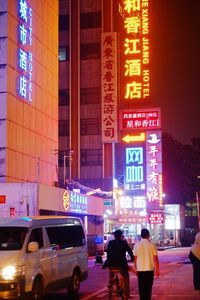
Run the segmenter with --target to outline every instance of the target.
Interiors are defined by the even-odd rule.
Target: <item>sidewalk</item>
[[[200,300],[200,294],[196,291],[194,291],[193,284],[193,272],[192,265],[187,259],[181,262],[161,263],[160,266],[160,272],[161,274],[159,278],[155,278],[154,281],[152,293],[152,300]],[[90,266],[95,268],[90,268],[90,288],[91,292],[94,292],[93,287],[94,282],[95,284],[95,291],[98,293],[94,296],[88,299],[94,300],[104,300],[108,299],[106,284],[102,282],[104,282],[103,278],[107,278],[107,271],[101,269],[101,267],[94,267],[94,261],[94,257],[89,259]],[[133,300],[139,300],[138,289],[137,277],[132,273],[130,275],[131,291],[131,295]],[[97,278],[102,278],[98,284],[98,288],[95,282],[99,281]],[[98,290],[102,291],[99,294],[98,291]]]
[[[168,299],[173,300],[191,300],[200,299],[200,295],[198,291],[194,291],[193,286],[193,274],[192,265],[187,263],[188,264],[180,263],[171,263],[171,270],[167,272],[161,267],[161,274],[160,278],[155,278],[154,280],[152,296],[152,300],[164,300]],[[139,300],[137,282],[136,278],[131,276],[131,284],[133,288],[131,295],[132,295],[134,300]]]

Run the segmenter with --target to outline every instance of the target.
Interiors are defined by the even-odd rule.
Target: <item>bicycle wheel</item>
[[[110,280],[109,289],[109,300],[115,300],[119,299],[119,297],[123,299],[122,297],[123,295],[121,287],[119,285],[119,279],[117,278],[113,278],[111,282]]]

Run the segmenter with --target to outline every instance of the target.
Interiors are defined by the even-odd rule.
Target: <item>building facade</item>
[[[59,169],[60,181],[62,184],[64,177],[64,164],[66,167],[66,178],[74,180],[91,181],[95,187],[95,181],[100,181],[103,176],[103,151],[101,137],[101,96],[100,92],[101,86],[101,76],[100,72],[101,60],[101,47],[100,47],[102,24],[102,1],[59,1]]]
[[[127,234],[137,235],[143,226],[154,224],[152,226],[162,225],[164,220],[162,190],[162,144],[160,110],[152,106],[150,79],[151,63],[150,50],[150,1],[146,0],[131,1],[107,0],[59,0],[59,181],[65,185],[85,185],[94,189],[99,188],[107,191],[114,190],[113,197],[109,208],[113,217],[110,223],[106,221],[107,228],[112,230],[116,227],[123,227]]]
[[[47,1],[1,0],[0,5],[0,108],[0,182],[4,183],[15,182],[38,182],[52,186],[57,179],[57,157],[54,152],[58,147],[58,57],[58,0]]]

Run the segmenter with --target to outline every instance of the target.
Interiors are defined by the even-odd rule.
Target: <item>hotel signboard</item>
[[[120,28],[121,46],[121,65],[122,67],[120,75],[121,77],[121,91],[122,89],[121,97],[122,101],[128,103],[132,103],[137,101],[145,103],[150,97],[150,66],[149,43],[149,0],[136,0],[132,1],[127,0],[123,1],[119,1]]]

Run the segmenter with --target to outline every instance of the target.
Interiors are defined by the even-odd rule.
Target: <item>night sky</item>
[[[170,134],[175,139],[184,144],[190,144],[192,138],[200,137],[200,0],[151,0],[151,13],[150,17],[152,24],[151,48],[152,66],[151,73],[152,77],[151,84],[152,101],[154,106],[161,107],[162,121],[162,130]]]

